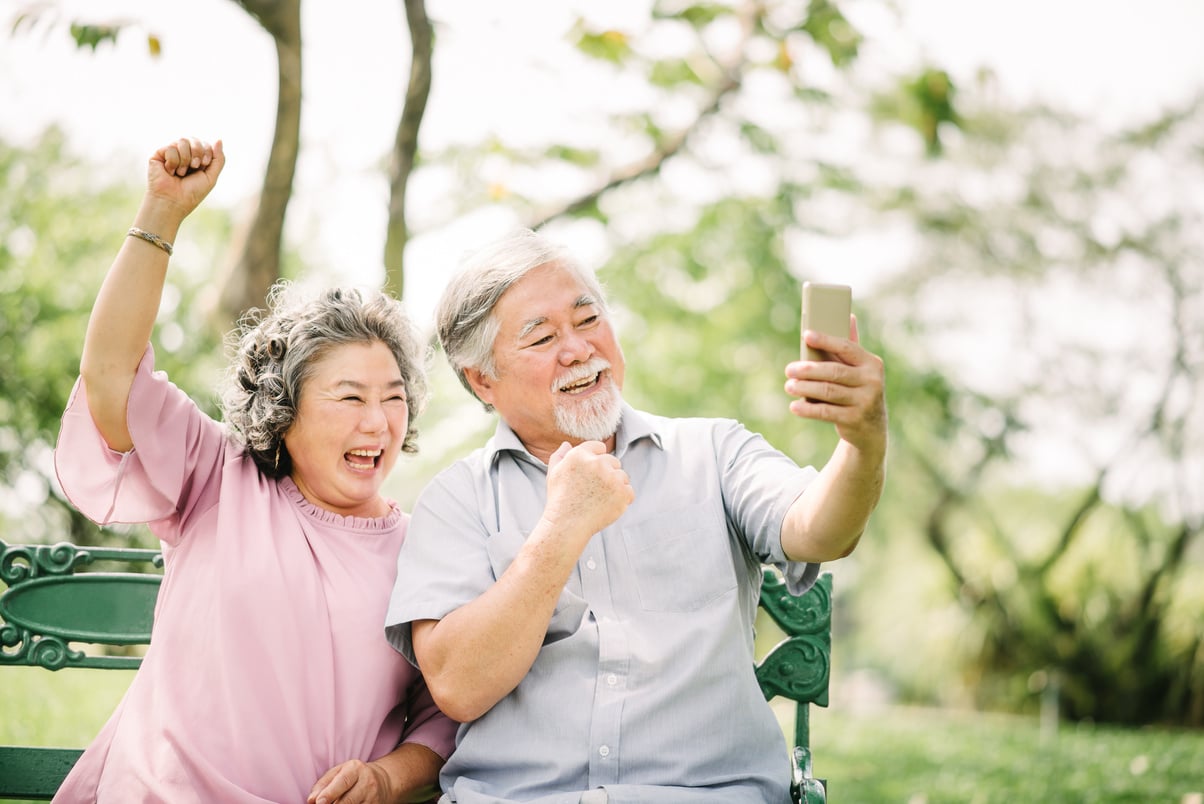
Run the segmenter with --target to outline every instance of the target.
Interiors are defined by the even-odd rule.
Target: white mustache
[[[600,357],[593,357],[586,363],[571,369],[554,381],[552,391],[557,392],[566,386],[579,381],[590,378],[602,372],[611,369],[608,361]]]

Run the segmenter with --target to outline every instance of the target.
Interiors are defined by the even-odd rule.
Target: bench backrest
[[[66,543],[51,545],[10,545],[0,540],[0,579],[7,587],[0,596],[0,665],[28,665],[54,670],[70,667],[132,669],[142,663],[138,656],[111,656],[95,649],[101,646],[148,645],[161,574],[144,570],[163,567],[159,550],[81,547]],[[787,636],[757,664],[756,675],[767,700],[780,695],[797,702],[793,751],[796,776],[810,777],[809,705],[827,706],[830,668],[831,576],[826,572],[804,596],[793,597],[776,571],[765,570],[759,603]],[[0,798],[50,799],[83,750],[79,749],[0,745]],[[102,562],[110,562],[116,570],[89,571]]]
[[[148,645],[161,575],[144,570],[163,565],[159,550],[82,547],[63,542],[55,545],[10,545],[0,540],[0,579],[6,587],[0,597],[0,666],[23,665],[55,670],[71,667],[130,669],[140,666],[139,656],[105,655],[98,646]],[[83,750],[79,749],[0,745],[0,798],[50,799]],[[98,567],[106,568],[100,571],[80,571]]]
[[[806,593],[797,597],[790,594],[784,582],[776,572],[766,569],[763,576],[760,605],[786,634],[786,638],[768,652],[759,663],[756,670],[758,680],[767,700],[779,695],[796,701],[795,746],[809,748],[809,704],[827,707],[830,672],[831,642],[831,573],[824,573]]]

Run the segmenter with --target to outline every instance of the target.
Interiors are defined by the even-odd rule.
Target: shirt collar
[[[621,458],[633,444],[646,437],[658,448],[663,449],[662,435],[653,416],[636,410],[623,401],[620,421],[616,433],[615,455]],[[530,453],[507,423],[499,417],[494,435],[484,446],[486,463],[492,465],[498,454],[505,451],[514,452],[537,464],[543,466],[542,462]]]

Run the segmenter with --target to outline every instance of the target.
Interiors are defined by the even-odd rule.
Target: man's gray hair
[[[232,358],[218,393],[224,419],[234,440],[243,446],[266,476],[282,477],[291,471],[291,462],[283,443],[284,435],[295,421],[302,388],[312,375],[314,365],[331,349],[340,345],[382,342],[396,359],[405,388],[410,423],[401,448],[407,452],[417,452],[415,421],[427,401],[426,366],[429,352],[400,301],[380,291],[362,292],[353,288],[333,288],[310,294],[283,280],[269,291],[267,311],[252,310],[227,339]]]
[[[493,350],[502,323],[491,313],[507,290],[531,271],[552,263],[574,274],[595,298],[599,310],[604,313],[607,309],[601,285],[593,271],[584,267],[573,258],[564,247],[529,229],[519,229],[468,255],[446,287],[436,308],[436,328],[441,347],[463,386],[476,397],[465,375],[465,368],[474,368],[490,379],[498,376]],[[481,400],[487,410],[493,409]]]

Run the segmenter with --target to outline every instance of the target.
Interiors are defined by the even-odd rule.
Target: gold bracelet
[[[132,227],[127,231],[127,236],[133,236],[139,238],[156,246],[164,251],[170,256],[173,252],[173,245],[158,235],[151,233],[136,227]]]

